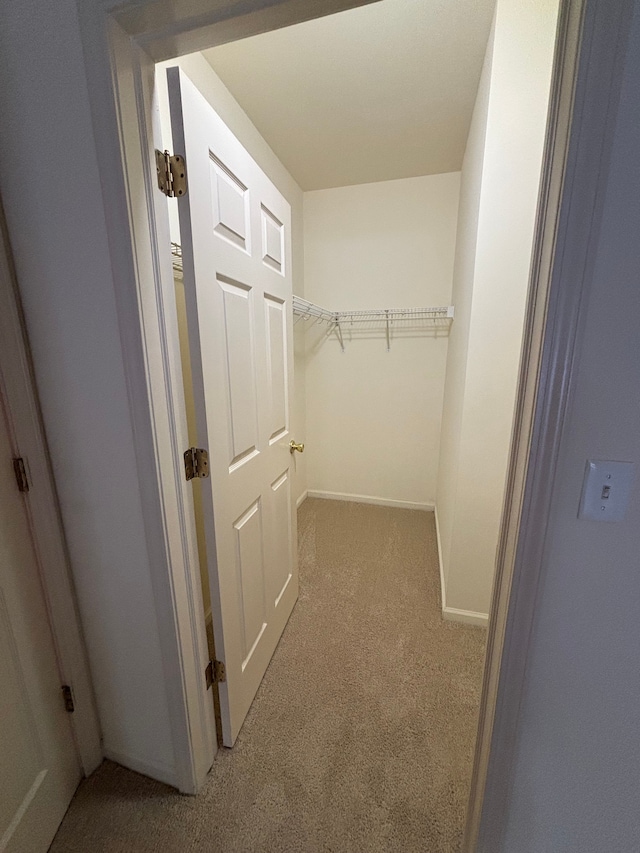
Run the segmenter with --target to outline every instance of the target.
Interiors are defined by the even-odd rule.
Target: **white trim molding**
[[[439,568],[441,596],[441,605],[443,612],[445,608],[446,594],[446,582],[444,572],[444,565],[438,511],[436,506],[434,509],[434,516]]]
[[[466,624],[479,626],[487,628],[489,619],[488,614],[448,607],[443,607],[442,614],[444,620]]]
[[[443,619],[456,622],[487,627],[489,619],[489,615],[485,613],[454,608],[447,606],[446,601],[446,583],[444,573],[444,567],[437,507],[436,505],[434,512],[436,535],[438,558],[440,581],[442,613]]]
[[[296,503],[296,508],[299,509],[309,495],[309,494],[308,490],[306,490],[297,498]]]
[[[424,503],[391,499],[375,496],[369,496],[336,492],[317,490],[309,490],[305,493],[305,497],[331,500],[377,505],[395,508],[409,509],[423,511],[434,511],[435,507],[433,503]]]

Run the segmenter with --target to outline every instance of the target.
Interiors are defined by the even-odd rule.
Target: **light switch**
[[[610,522],[621,521],[626,514],[635,474],[635,463],[627,462],[600,460],[588,460],[586,467],[579,513],[579,517],[593,520]]]

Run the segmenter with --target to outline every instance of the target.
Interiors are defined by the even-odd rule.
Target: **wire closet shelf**
[[[343,353],[345,349],[344,335],[345,329],[361,323],[361,329],[366,323],[368,329],[380,328],[385,330],[387,350],[390,350],[393,330],[414,331],[425,330],[447,333],[454,317],[454,306],[360,310],[356,311],[331,311],[298,296],[293,296],[293,312],[296,317],[295,323],[302,321],[310,321],[328,324],[328,335],[335,331]]]
[[[360,310],[356,311],[331,311],[294,294],[293,299],[293,312],[296,318],[294,323],[309,321],[328,324],[327,336],[335,332],[343,352],[345,348],[344,334],[345,328],[354,327],[358,324],[360,329],[385,331],[387,350],[390,350],[393,331],[409,331],[415,333],[421,330],[439,334],[447,334],[454,317],[454,306]],[[172,241],[171,250],[173,267],[176,272],[183,273],[182,257],[182,246]]]

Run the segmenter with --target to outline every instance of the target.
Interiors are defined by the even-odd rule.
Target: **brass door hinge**
[[[18,487],[21,492],[29,492],[29,484],[25,464],[23,458],[13,458],[13,464],[15,476]]]
[[[175,197],[184,196],[187,191],[186,169],[184,157],[180,155],[170,155],[168,151],[161,151],[156,149],[155,153],[156,157],[156,164],[158,187],[167,197]]]
[[[208,453],[205,449],[193,447],[184,452],[184,460],[186,480],[188,481],[195,478],[205,478],[209,476],[209,466]]]
[[[68,713],[73,713],[75,709],[73,696],[71,688],[69,685],[63,685],[62,690],[65,709]]]
[[[215,660],[210,661],[205,670],[205,677],[207,689],[215,683],[226,682],[226,670],[225,665],[222,661]]]

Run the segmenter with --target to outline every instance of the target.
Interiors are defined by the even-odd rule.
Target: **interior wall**
[[[467,360],[469,343],[477,240],[478,234],[483,167],[488,116],[489,96],[495,27],[491,28],[470,127],[462,168],[452,295],[456,316],[451,329],[448,347],[442,421],[442,432],[437,482],[436,509],[440,549],[441,569],[446,584],[449,571],[458,480],[459,454],[463,420]]]
[[[91,669],[106,754],[130,767],[176,785],[175,764],[164,672],[141,501],[126,378],[124,369],[101,187],[103,177],[96,153],[75,0],[3,3],[0,33],[0,76],[12,84],[0,87],[0,185],[34,363],[36,380]]]
[[[640,3],[635,2],[611,162],[604,198],[603,222],[596,243],[583,338],[576,355],[576,382],[561,442],[551,506],[547,549],[530,648],[526,687],[521,703],[516,758],[509,786],[510,796],[503,853],[632,851],[640,847],[640,740],[638,736],[640,633],[638,606],[640,599],[640,479],[638,473],[625,519],[619,523],[601,523],[577,518],[586,459],[640,460],[638,330],[640,326],[640,240],[640,98]]]
[[[432,507],[434,503],[448,335],[418,328],[410,335],[394,333],[388,353],[383,325],[378,324],[377,330],[360,333],[346,325],[344,354],[335,335],[326,336],[326,328],[312,326],[307,334],[307,456],[309,490],[334,494],[363,496]],[[450,305],[460,177],[458,172],[308,192],[304,196],[305,298],[333,311]]]
[[[291,206],[292,226],[292,269],[294,293],[304,297],[303,192],[209,64],[199,52],[157,64],[157,78],[160,96],[162,134],[167,146],[171,147],[171,134],[166,91],[166,67],[179,66],[191,80],[285,198]],[[294,384],[291,417],[292,434],[296,441],[305,442],[306,424],[304,352],[304,339],[299,328],[294,327]],[[305,493],[307,487],[307,468],[305,455],[296,454],[293,488],[294,500]],[[179,243],[179,230],[176,203],[170,206],[172,239]]]
[[[559,0],[498,0],[464,164],[453,293],[458,317],[450,340],[443,414],[444,433],[438,473],[437,514],[443,565],[445,615],[485,618],[489,607],[511,437],[548,103]]]

